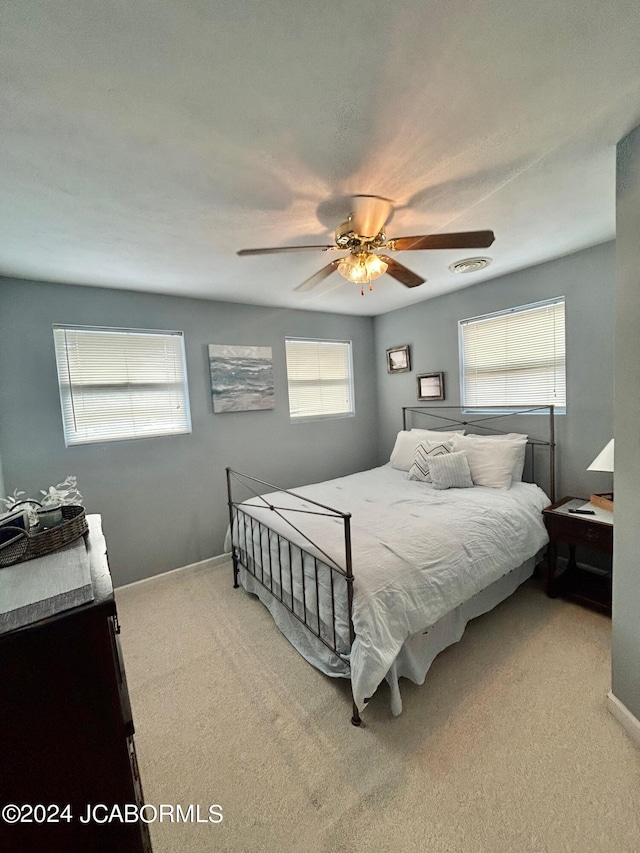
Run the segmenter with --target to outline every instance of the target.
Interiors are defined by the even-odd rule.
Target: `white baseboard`
[[[216,566],[221,565],[230,561],[232,554],[229,552],[191,564],[161,573],[133,582],[115,587],[116,589],[121,590],[136,586],[142,584],[180,572],[190,569],[199,568],[212,568]]]
[[[612,692],[607,693],[607,706],[609,711],[622,726],[630,737],[640,745],[640,722]]]

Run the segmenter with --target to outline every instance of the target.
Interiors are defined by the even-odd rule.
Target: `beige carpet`
[[[264,606],[243,591],[233,589],[229,566],[189,569],[116,592],[145,800],[153,804],[200,804],[203,817],[209,804],[220,804],[224,818],[221,824],[154,823],[151,828],[155,853],[195,853],[211,851],[331,853],[391,851],[398,853],[557,851],[635,853],[640,850],[640,752],[605,708],[605,697],[610,687],[610,620],[576,605],[547,598],[533,579],[497,609],[469,624],[462,642],[440,654],[421,688],[402,680],[404,711],[399,718],[390,717],[386,685],[378,691],[365,715],[366,728],[351,727],[349,682],[328,679],[307,664],[278,632]]]

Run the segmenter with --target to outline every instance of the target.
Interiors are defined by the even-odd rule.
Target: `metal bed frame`
[[[234,587],[239,588],[238,578],[241,567],[334,655],[349,668],[349,652],[340,647],[336,623],[336,579],[341,577],[346,585],[346,591],[350,650],[355,639],[353,620],[353,571],[351,537],[351,515],[275,485],[227,467],[226,472]],[[485,422],[518,415],[549,413],[549,440],[527,439],[531,451],[531,479],[534,472],[534,448],[547,447],[549,451],[549,489],[551,501],[555,501],[555,427],[553,406],[534,407],[507,413],[497,408],[493,414],[489,408],[483,409],[482,415],[471,415],[472,421],[460,407],[439,407],[411,406],[402,408],[403,429],[407,429],[407,417],[415,414],[432,417],[443,422],[433,429],[447,430],[454,426],[474,426],[494,435],[502,433]],[[343,527],[344,549],[343,564],[333,558],[287,517],[286,513],[297,513],[341,519]],[[271,511],[301,537],[309,547],[299,546],[246,511],[257,507]],[[294,497],[314,506],[315,510],[278,506],[267,501],[259,491],[260,487]],[[328,569],[330,600],[323,609],[331,612],[331,624],[324,627],[321,619],[319,565],[325,574]],[[233,496],[233,483],[247,488],[258,502],[247,507]],[[315,587],[315,609],[307,607],[306,587],[310,583]],[[360,714],[353,699],[351,723],[355,726],[361,726]],[[293,597],[294,575],[302,592],[301,600]],[[263,558],[263,535],[266,539],[268,554],[268,573]],[[468,419],[453,418],[442,413],[454,409]],[[289,594],[283,588],[283,575],[289,579]],[[294,570],[292,559],[298,553],[300,561]],[[272,559],[274,542],[276,546],[277,560]],[[282,561],[283,547],[287,559],[284,567]],[[311,548],[322,555],[321,560],[312,552]],[[239,532],[244,531],[244,548]]]

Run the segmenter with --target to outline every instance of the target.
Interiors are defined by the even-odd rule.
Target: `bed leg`
[[[239,572],[238,558],[237,557],[234,549],[232,557],[233,563],[233,569],[234,581],[233,588],[239,588],[238,578]]]
[[[351,720],[352,725],[358,727],[361,725],[361,720],[358,709],[354,700],[353,705],[353,712]]]

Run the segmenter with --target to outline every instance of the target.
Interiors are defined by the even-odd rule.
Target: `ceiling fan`
[[[371,195],[357,195],[352,197],[352,211],[347,220],[338,226],[335,232],[335,245],[288,246],[284,247],[245,249],[236,252],[240,256],[313,250],[328,251],[349,251],[348,255],[332,261],[297,287],[297,291],[311,290],[336,270],[349,281],[360,284],[363,296],[365,282],[373,289],[370,282],[387,273],[404,285],[411,288],[422,284],[426,280],[386,254],[380,254],[380,250],[400,251],[415,250],[477,248],[487,248],[494,242],[494,233],[488,230],[416,236],[387,239],[384,229],[393,207],[392,202],[384,198]]]

